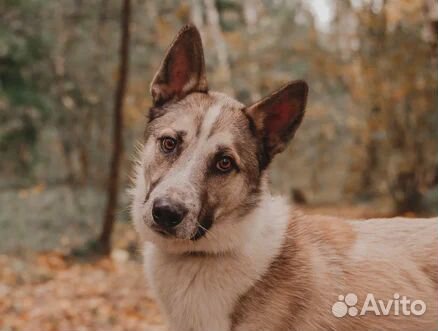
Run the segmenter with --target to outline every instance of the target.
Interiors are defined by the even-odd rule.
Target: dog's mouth
[[[206,235],[209,231],[213,224],[213,214],[212,212],[208,212],[206,213],[205,213],[201,220],[198,221],[197,225],[197,229],[193,236],[189,240],[196,241],[200,239]]]
[[[196,241],[200,239],[205,236],[208,231],[208,229],[207,229],[202,226],[198,225],[197,229],[195,233],[190,239],[192,241]]]
[[[168,237],[175,236],[175,233],[172,231],[163,229],[163,228],[155,224],[152,224],[150,227],[154,232],[164,237]]]
[[[201,223],[198,220],[196,230],[189,238],[181,238],[179,237],[175,228],[171,229],[165,229],[156,224],[151,224],[150,228],[156,233],[161,236],[165,238],[172,239],[172,238],[177,239],[184,239],[192,241],[197,241],[205,236],[209,231],[212,225],[212,222],[209,217],[208,219],[204,219]]]

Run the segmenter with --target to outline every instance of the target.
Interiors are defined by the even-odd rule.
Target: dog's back
[[[438,248],[438,219],[406,219],[402,218],[347,221],[332,217],[318,216],[305,216],[295,212],[291,218],[286,238],[280,254],[273,262],[267,273],[244,295],[240,298],[233,315],[233,330],[410,330],[437,330],[438,325],[437,290],[438,261],[436,255]],[[411,302],[421,300],[425,303],[426,311],[420,316],[406,315],[399,304],[404,295]],[[348,305],[341,304],[341,308],[346,307],[347,311],[337,314],[332,309],[341,296],[342,301],[349,292],[356,300],[353,312],[348,311]],[[378,306],[374,306],[369,301],[370,309],[362,313],[360,307],[367,301],[367,296],[373,295]],[[392,301],[388,314],[381,310],[378,300],[384,300],[385,307]],[[377,307],[382,315],[376,315],[372,310]]]

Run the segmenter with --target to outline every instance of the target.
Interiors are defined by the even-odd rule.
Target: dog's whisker
[[[215,235],[214,233],[213,233],[208,229],[201,225],[199,221],[196,221],[197,226],[201,228],[201,229],[205,231],[206,235],[207,238],[207,236],[211,239],[217,242],[219,242],[219,240]]]

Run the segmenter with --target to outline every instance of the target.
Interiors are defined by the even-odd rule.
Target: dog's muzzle
[[[188,212],[187,208],[179,202],[173,201],[168,198],[158,198],[153,201],[152,216],[154,221],[153,228],[156,231],[162,234],[174,234],[175,227],[181,223]]]

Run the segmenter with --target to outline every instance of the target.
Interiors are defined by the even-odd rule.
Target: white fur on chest
[[[231,317],[235,304],[241,295],[248,291],[254,284],[267,270],[274,259],[278,255],[282,245],[288,221],[288,209],[282,200],[270,199],[252,215],[251,219],[238,221],[247,223],[248,231],[242,231],[241,244],[235,251],[221,255],[203,256],[192,256],[168,253],[152,244],[145,244],[145,268],[150,287],[160,304],[171,331],[225,331],[230,329]]]

